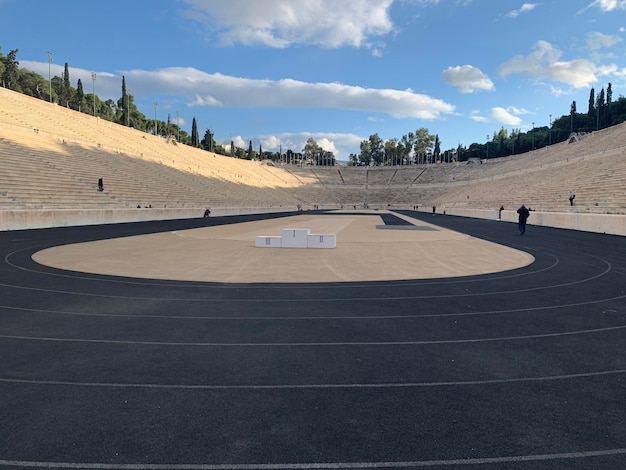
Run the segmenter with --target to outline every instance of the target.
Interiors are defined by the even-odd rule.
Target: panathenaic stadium
[[[524,154],[476,162],[380,167],[302,166],[241,160],[210,153],[0,88],[0,230],[5,230],[199,217],[209,206],[213,216],[292,211],[296,209],[414,209],[479,218],[496,219],[503,205],[502,220],[516,221],[515,210],[522,204],[532,208],[534,224],[626,235],[626,123]],[[569,206],[568,195],[571,190],[576,193],[575,206]],[[97,191],[98,178],[104,179],[103,191]]]

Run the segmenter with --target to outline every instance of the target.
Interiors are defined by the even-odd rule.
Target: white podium
[[[336,248],[336,234],[311,234],[309,229],[282,229],[281,237],[273,236],[257,236],[255,240],[255,247],[280,248],[308,248],[327,249]]]

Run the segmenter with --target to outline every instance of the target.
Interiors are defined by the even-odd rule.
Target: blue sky
[[[211,127],[217,140],[227,144],[230,139],[246,149],[249,141],[265,150],[301,150],[309,136],[344,161],[350,152],[359,153],[359,142],[375,133],[385,140],[425,127],[440,137],[443,150],[486,140],[502,127],[524,131],[569,113],[570,103],[576,99],[578,112],[586,112],[590,88],[601,89],[611,82],[615,100],[626,93],[626,0],[580,0],[529,2],[506,0],[94,0],[89,2],[74,0],[0,0],[0,43],[3,55],[18,47],[20,65],[48,77],[47,50],[52,53],[52,75],[62,75],[64,63],[69,63],[72,86],[80,78],[87,93],[93,90],[92,72],[96,72],[95,91],[103,99],[120,97],[122,74],[140,110],[150,119],[156,117],[165,122],[168,115],[190,133],[192,118],[196,117],[200,133]]]

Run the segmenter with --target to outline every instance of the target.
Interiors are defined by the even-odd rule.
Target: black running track
[[[254,216],[7,232],[0,233],[0,468],[179,469],[473,468],[488,469],[626,469],[626,238],[530,226],[522,238],[514,224],[421,213],[408,213],[430,223],[530,252],[537,260],[527,267],[502,273],[453,279],[334,284],[250,285],[146,280],[76,273],[40,266],[30,256],[42,248],[74,242],[253,220]]]

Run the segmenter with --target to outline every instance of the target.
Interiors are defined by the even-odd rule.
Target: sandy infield
[[[316,215],[306,213],[292,217],[122,238],[60,246],[36,252],[32,258],[40,264],[73,271],[140,278],[236,283],[280,283],[347,282],[420,279],[467,276],[505,271],[529,265],[535,260],[530,254],[434,226],[412,218],[395,214],[417,226],[415,230],[377,229],[383,223],[377,212],[339,213]],[[257,236],[280,236],[282,228],[309,228],[312,234],[337,234],[337,249],[257,248],[253,245]]]

